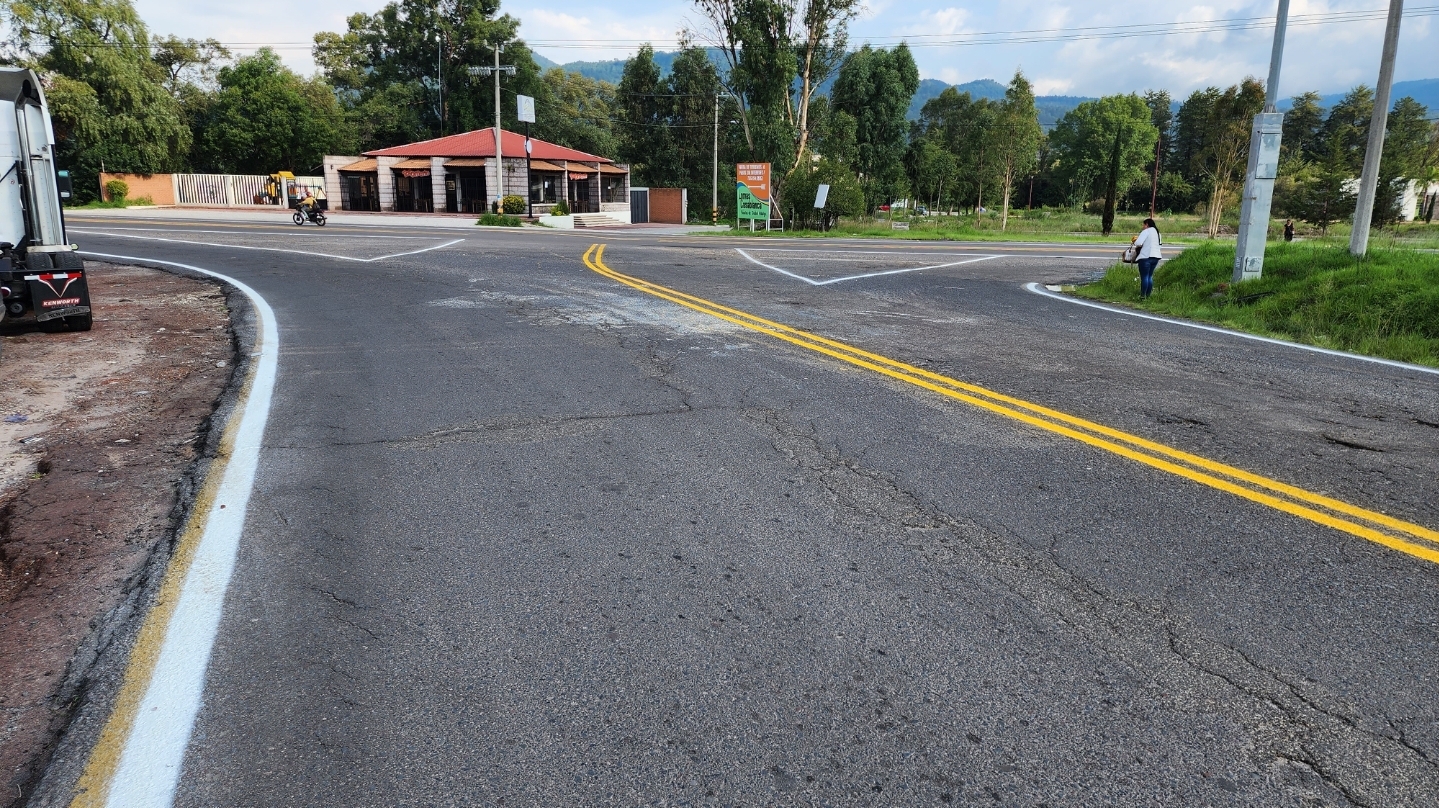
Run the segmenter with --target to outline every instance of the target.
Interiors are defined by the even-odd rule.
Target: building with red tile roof
[[[407,144],[369,151],[359,156],[326,156],[324,163],[327,196],[345,210],[471,213],[491,211],[501,196],[523,195],[528,187],[530,204],[537,215],[544,215],[562,198],[573,213],[609,213],[628,222],[629,200],[629,167],[615,164],[611,159],[530,137],[528,160],[524,134],[502,131],[500,162],[496,159],[493,127]]]

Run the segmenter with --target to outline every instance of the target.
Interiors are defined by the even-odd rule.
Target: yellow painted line
[[[77,783],[69,808],[103,808],[107,802],[108,792],[140,704],[148,690],[154,669],[185,580],[204,532],[226,464],[233,453],[235,437],[242,418],[232,417],[227,425],[216,454],[193,504],[153,604],[136,637],[116,701]],[[255,376],[253,364],[232,412],[243,413]]]
[[[845,362],[1081,442],[1173,474],[1438,564],[1439,551],[1425,542],[1439,543],[1439,532],[1167,446],[1105,426],[881,356],[610,269],[603,262],[604,245],[593,244],[582,258],[590,269],[613,280],[677,304]],[[1380,527],[1404,536],[1391,535]]]

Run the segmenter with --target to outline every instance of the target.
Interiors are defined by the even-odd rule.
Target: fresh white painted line
[[[221,477],[189,569],[185,573],[180,592],[148,684],[124,745],[108,793],[107,808],[167,808],[171,805],[195,719],[201,703],[207,666],[220,621],[224,598],[234,567],[267,421],[276,375],[279,344],[275,315],[263,297],[247,285],[231,277],[191,265],[146,258],[82,251],[83,255],[174,266],[220,279],[243,292],[255,308],[259,343],[236,426],[229,456],[225,459]]]
[[[1293,348],[1322,354],[1389,366],[1407,370],[1439,375],[1439,369],[1397,361],[1357,354],[1255,335],[1224,328],[1153,315],[1087,301],[1051,291],[1034,282],[1024,285],[1028,291],[1064,302],[1102,310],[1107,312],[1222,334],[1249,340]]]
[[[815,281],[811,279],[765,263],[758,260],[750,256],[744,249],[736,248],[736,252],[750,261],[760,266],[815,286],[822,285],[821,282]]]
[[[370,258],[362,258],[287,248],[250,246],[207,242],[148,236],[142,236],[108,231],[88,230],[87,232],[95,234],[123,238],[234,249],[279,252],[300,255],[308,255],[362,263],[368,263],[441,249],[461,242],[466,239],[457,239],[441,244],[425,248]]]
[[[284,236],[317,231],[312,228],[279,230],[275,232],[266,232],[246,230],[216,230],[184,229],[184,233],[222,234],[231,235],[261,235]],[[343,238],[350,238],[404,240],[434,240],[435,236],[403,236],[389,235],[355,234],[345,232]],[[109,230],[140,232],[164,231],[168,228],[156,226],[157,227],[108,227]],[[76,227],[67,227],[67,230],[74,230],[78,232],[103,233],[103,231]]]
[[[927,266],[876,272],[843,277],[819,282],[819,285],[826,285],[845,281],[913,272],[925,270],[951,267],[995,259],[1002,256],[988,255],[961,261]]]
[[[861,274],[819,281],[761,262],[742,249],[736,248],[736,252],[750,261],[760,266],[815,286],[822,286],[846,281],[933,269],[950,267],[987,260],[991,260],[1000,256],[988,255],[957,262]]]

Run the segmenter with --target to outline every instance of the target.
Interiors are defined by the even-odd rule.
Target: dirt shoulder
[[[97,317],[92,332],[49,334],[1,323],[0,388],[0,649],[0,807],[23,805],[87,686],[96,659],[116,640],[144,585],[150,560],[165,555],[180,520],[217,405],[234,372],[235,340],[225,295],[219,285],[151,269],[86,262]]]

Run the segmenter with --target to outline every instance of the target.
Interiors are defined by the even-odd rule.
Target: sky
[[[1180,96],[1209,85],[1228,86],[1249,75],[1267,76],[1276,0],[1217,0],[1207,3],[1032,0],[870,0],[851,28],[851,44],[890,45],[904,37],[909,41],[923,77],[956,83],[985,78],[1004,81],[1021,68],[1041,94],[1097,95],[1162,88]],[[307,75],[314,68],[307,45],[315,31],[343,31],[347,15],[378,10],[385,0],[307,0],[302,15],[291,0],[132,0],[154,33],[217,38],[241,54],[271,43],[291,67]],[[536,51],[557,62],[627,57],[641,41],[652,41],[657,49],[673,49],[677,32],[699,20],[686,0],[607,0],[574,4],[505,0],[501,11],[521,19],[521,34]],[[1326,24],[1300,24],[1302,15],[1383,10],[1385,0],[1293,0],[1281,88],[1285,96],[1311,89],[1327,93],[1376,82],[1384,25],[1383,15]],[[1018,43],[954,44],[980,34],[1041,30],[1074,33],[1103,26],[1156,26],[1258,17],[1252,30],[1224,31]],[[1439,5],[1407,3],[1410,14],[1403,22],[1396,80],[1439,78]]]

